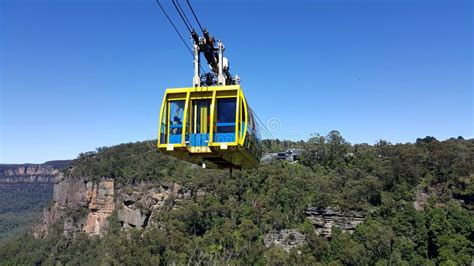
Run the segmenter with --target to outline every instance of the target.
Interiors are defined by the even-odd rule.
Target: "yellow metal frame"
[[[232,85],[228,86],[195,87],[185,88],[170,88],[166,90],[160,111],[160,116],[158,132],[158,148],[167,148],[171,145],[175,148],[186,147],[186,133],[188,129],[188,114],[192,115],[192,109],[190,112],[190,102],[193,100],[211,99],[210,112],[210,124],[208,129],[209,135],[209,141],[208,146],[220,146],[221,142],[214,142],[216,99],[227,98],[236,98],[236,114],[235,141],[227,143],[228,146],[232,146],[243,145],[246,135],[248,127],[248,110],[247,103],[241,88],[239,85]],[[185,104],[183,113],[182,130],[182,139],[180,144],[169,144],[170,128],[169,122],[170,120],[170,101],[184,100]],[[166,118],[165,130],[167,130],[166,135],[166,143],[161,144],[161,132],[165,116]],[[244,106],[244,117],[241,116],[241,107]],[[243,129],[242,126],[242,122],[245,122]],[[166,114],[164,113],[166,104]]]

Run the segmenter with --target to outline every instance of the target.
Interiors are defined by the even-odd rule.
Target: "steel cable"
[[[168,20],[176,32],[179,36],[183,43],[187,49],[191,54],[193,57],[194,55],[192,51],[177,28],[166,12],[165,10],[159,1],[160,0],[156,0],[157,3]]]
[[[191,25],[188,25],[186,21],[187,19],[186,17],[186,20],[180,10],[180,8],[178,8],[179,3],[177,4],[176,5],[176,0],[172,0],[172,2],[174,6],[181,18],[183,22],[187,28],[190,33],[192,33],[192,29]]]
[[[200,22],[195,13],[194,10],[191,5],[189,1],[190,0],[187,0],[187,3],[192,13],[200,28],[203,33],[204,31],[203,27],[202,27]]]

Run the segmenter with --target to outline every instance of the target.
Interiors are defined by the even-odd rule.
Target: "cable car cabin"
[[[158,148],[162,151],[177,158],[210,168],[232,168],[243,169],[256,167],[259,163],[261,152],[258,142],[256,124],[251,110],[247,103],[240,85],[230,85],[226,86],[216,86],[166,89],[160,112],[160,125],[158,135]]]

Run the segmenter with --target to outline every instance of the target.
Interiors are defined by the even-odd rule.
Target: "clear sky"
[[[278,121],[271,134],[281,139],[308,139],[312,133],[326,134],[335,128],[351,143],[373,143],[382,138],[394,143],[414,141],[417,137],[432,136],[441,139],[460,136],[473,138],[473,1],[395,1],[363,0],[343,1],[205,1],[191,0],[202,23],[219,39],[224,41],[233,74],[238,73],[248,100],[263,122]],[[153,0],[0,0],[0,163],[42,162],[47,160],[76,158],[78,153],[125,142],[156,138],[159,108],[165,88],[191,85],[193,72],[192,59]],[[184,28],[173,10],[170,0],[161,0],[185,34]]]

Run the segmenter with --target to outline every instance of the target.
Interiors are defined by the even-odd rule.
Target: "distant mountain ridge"
[[[42,164],[32,164],[28,163],[22,164],[0,164],[0,183],[4,183],[35,182],[43,182],[52,183],[55,177],[59,175],[61,169],[63,169],[68,166],[71,160],[57,160],[53,161],[48,161]]]
[[[0,242],[17,233],[31,226],[38,218],[42,210],[52,198],[53,187],[55,179],[61,175],[61,170],[67,167],[71,161],[69,160],[58,160],[56,161],[49,161],[42,164],[0,164]]]

